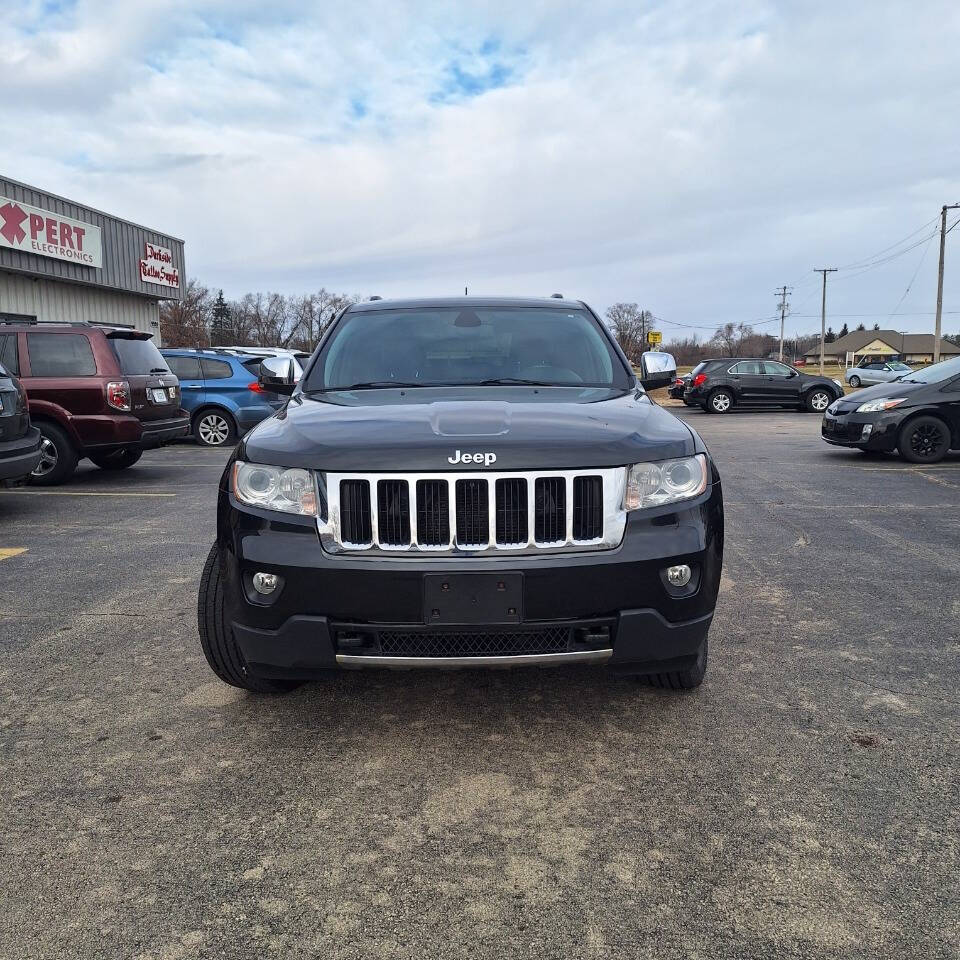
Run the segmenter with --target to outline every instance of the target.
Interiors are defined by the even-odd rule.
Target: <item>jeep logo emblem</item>
[[[476,453],[462,452],[458,448],[452,457],[447,458],[448,462],[453,465],[460,463],[469,464],[471,463],[482,464],[488,467],[496,462],[497,457],[495,453],[491,452],[474,452]]]

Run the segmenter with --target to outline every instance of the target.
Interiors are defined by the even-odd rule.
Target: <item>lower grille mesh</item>
[[[505,632],[412,632],[380,630],[378,634],[382,656],[435,657],[490,656],[552,653],[567,651],[570,630],[565,625],[532,630]]]

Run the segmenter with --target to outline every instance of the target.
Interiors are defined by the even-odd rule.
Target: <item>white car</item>
[[[897,361],[878,361],[865,363],[848,369],[845,373],[845,380],[852,387],[856,388],[862,386],[890,382],[912,372],[912,368],[903,362]]]

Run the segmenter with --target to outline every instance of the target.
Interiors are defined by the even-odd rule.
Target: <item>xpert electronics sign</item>
[[[142,280],[149,283],[178,289],[180,284],[179,269],[173,265],[172,251],[167,248],[156,246],[148,242],[145,245],[145,258],[140,260],[140,275]]]
[[[0,196],[0,246],[20,251],[77,263],[94,268],[102,267],[102,245],[100,228],[92,224],[76,220]]]

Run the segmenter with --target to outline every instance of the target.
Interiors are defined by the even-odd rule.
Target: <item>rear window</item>
[[[27,333],[27,346],[32,377],[70,377],[93,376],[98,372],[89,339],[81,334],[57,334]]]
[[[109,340],[118,358],[122,372],[127,375],[145,375],[153,373],[169,373],[170,371],[166,361],[152,341],[144,339],[131,339],[120,337],[110,337]]]
[[[693,368],[691,372],[691,376],[695,376],[701,372],[707,365],[705,361],[702,361]]]

